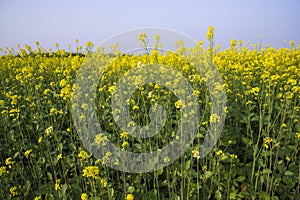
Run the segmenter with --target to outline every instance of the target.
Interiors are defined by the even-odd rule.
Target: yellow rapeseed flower
[[[57,190],[61,189],[60,185],[61,181],[61,179],[57,179],[55,185],[55,190]]]
[[[122,149],[126,149],[124,148],[130,144],[126,141],[124,141],[121,146],[122,146]]]
[[[8,172],[6,170],[6,166],[1,166],[0,169],[0,178],[4,173]]]
[[[100,172],[99,168],[97,167],[99,166],[88,166],[84,168],[82,172],[83,172],[82,176],[85,177],[97,178],[97,176]]]
[[[119,160],[117,158],[114,163],[115,166],[118,166],[119,164]]]
[[[10,192],[12,196],[14,196],[18,195],[18,194],[17,190],[16,192],[17,188],[18,187],[14,186],[10,188]]]
[[[251,94],[258,95],[258,93],[260,90],[260,88],[258,87],[253,87],[250,91]]]
[[[128,137],[128,133],[126,132],[122,132],[120,135],[120,139],[124,138],[125,139],[129,138]]]
[[[29,155],[32,151],[31,149],[26,151],[25,152],[24,154],[27,159],[28,159]]]
[[[127,194],[126,198],[124,199],[127,200],[134,200],[134,195],[132,194]]]
[[[81,105],[81,108],[84,109],[88,108],[88,105],[85,103]]]
[[[111,95],[115,90],[116,86],[112,85],[114,86],[110,86],[108,89],[108,91]]]
[[[46,95],[51,91],[49,88],[48,88],[44,90],[43,94]]]
[[[0,107],[4,105],[5,101],[4,100],[0,100]]]
[[[268,149],[271,142],[273,141],[272,138],[268,137],[267,137],[265,138],[264,139],[264,146],[267,150]]]
[[[206,35],[207,40],[209,40],[213,39],[214,35],[214,30],[216,29],[212,26],[211,25],[208,29],[208,31]]]
[[[65,87],[67,84],[68,83],[67,80],[63,79],[62,79],[59,84],[61,88],[62,87]]]
[[[264,137],[264,141],[266,144],[270,144],[272,142],[272,138],[268,137],[266,137],[265,139]]]
[[[163,159],[165,163],[169,163],[170,162],[170,158],[167,156],[165,157],[163,158],[165,159]]]
[[[222,150],[218,150],[216,153],[216,155],[223,155],[223,151]]]
[[[98,134],[96,135],[94,140],[95,144],[100,144],[104,146],[106,146],[106,145],[108,141],[108,140],[107,136],[104,135],[100,133],[101,134]]]
[[[208,121],[205,121],[201,123],[203,126],[207,125],[208,123]]]
[[[213,123],[220,122],[220,116],[216,114],[211,114],[210,117],[210,122]]]
[[[42,200],[41,195],[37,196],[33,199],[36,200],[41,200],[41,198]]]
[[[88,195],[86,193],[82,193],[81,196],[81,200],[88,200]]]
[[[107,187],[107,180],[105,178],[101,178],[100,181],[100,182],[103,187]]]
[[[95,165],[98,165],[101,161],[102,160],[98,159],[95,161]]]
[[[235,159],[237,159],[237,155],[233,154],[230,154],[230,158]]]
[[[51,126],[47,128],[46,128],[45,132],[48,137],[53,131],[53,127]]]
[[[79,152],[77,157],[81,160],[83,160],[87,158],[88,158],[89,155],[88,154],[86,151],[81,151]]]
[[[185,104],[184,100],[179,100],[175,102],[175,107],[177,108],[181,108],[185,106]]]
[[[139,106],[137,105],[135,105],[131,108],[134,110],[138,110],[139,108]]]
[[[11,167],[15,162],[15,160],[14,162],[10,156],[9,158],[7,158],[5,162],[8,167],[11,168]]]
[[[103,164],[107,163],[109,161],[112,154],[109,150],[108,153],[107,151],[104,157],[103,155],[102,162]]]
[[[63,158],[62,154],[61,153],[57,155],[57,158],[58,160]]]
[[[194,150],[192,151],[193,157],[198,158],[199,158],[199,151],[198,150]]]
[[[143,41],[148,37],[146,34],[147,33],[142,33],[138,35],[138,40]]]

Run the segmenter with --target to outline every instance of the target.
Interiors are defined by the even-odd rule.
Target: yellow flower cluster
[[[41,200],[42,199],[41,195],[37,196],[33,199],[36,200]]]
[[[230,158],[235,159],[237,159],[239,157],[235,154],[230,154]]]
[[[45,131],[46,135],[49,136],[53,131],[53,127],[51,126],[45,129]]]
[[[207,40],[209,40],[213,39],[214,35],[214,30],[216,29],[212,26],[211,25],[208,29],[208,31],[206,35]]]
[[[11,195],[14,196],[18,195],[18,194],[17,190],[16,192],[17,188],[16,186],[12,187],[11,187],[9,191],[10,191]]]
[[[127,194],[125,200],[134,200],[134,195],[132,194]]]
[[[100,133],[101,134],[98,134],[96,135],[94,140],[95,144],[100,144],[104,146],[106,146],[106,145],[108,141],[108,140],[107,136]]]
[[[211,114],[210,117],[210,122],[212,123],[215,122],[213,123],[220,122],[220,116],[219,116],[216,114]]]
[[[99,168],[97,167],[99,166],[88,166],[84,168],[82,172],[82,176],[85,177],[89,177],[94,178],[96,179],[100,172]]]
[[[57,179],[55,183],[55,190],[57,190],[61,189],[60,185],[61,181],[61,179]]]
[[[120,135],[120,139],[124,138],[125,139],[129,138],[128,137],[128,133],[126,132],[122,132]]]
[[[268,149],[273,140],[273,139],[269,137],[265,137],[267,138],[264,138],[264,146],[267,150]]]
[[[13,161],[11,157],[10,157],[6,159],[5,162],[8,167],[11,168],[12,166],[15,162],[16,161]]]
[[[77,157],[81,160],[84,160],[89,157],[88,153],[85,151],[81,151],[79,152]]]
[[[8,172],[6,170],[6,166],[1,166],[0,169],[0,178],[4,173]]]
[[[29,155],[32,151],[31,149],[26,151],[25,152],[24,154],[27,159],[28,159]]]
[[[88,200],[88,195],[86,193],[82,193],[81,196],[81,200]]]
[[[192,151],[193,157],[198,158],[199,158],[199,151],[198,150],[194,150]]]
[[[175,107],[178,108],[182,108],[186,105],[185,104],[184,100],[179,100],[175,102]]]
[[[224,154],[222,150],[218,150],[216,153],[216,155],[223,155]]]

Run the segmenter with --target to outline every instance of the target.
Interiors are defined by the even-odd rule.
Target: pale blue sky
[[[16,47],[18,43],[22,45],[27,44],[34,46],[34,41],[39,41],[44,48],[54,48],[57,41],[63,48],[67,48],[67,44],[75,45],[75,39],[78,39],[82,45],[87,41],[91,41],[95,44],[99,44],[109,37],[124,31],[141,27],[159,27],[176,30],[185,34],[196,40],[205,40],[207,29],[210,25],[214,26],[216,30],[215,35],[217,43],[221,44],[222,49],[228,47],[231,38],[240,39],[246,42],[249,40],[253,43],[259,42],[259,36],[262,35],[264,44],[270,43],[272,46],[281,47],[285,39],[288,42],[293,39],[298,45],[300,42],[300,0],[294,0],[207,0],[203,1],[189,0],[182,1],[170,0],[152,0],[145,1],[141,0],[137,1],[133,0],[122,1],[110,0],[103,1],[99,0],[88,0],[84,1],[70,0],[50,0],[46,1],[38,0],[0,0],[0,47]]]

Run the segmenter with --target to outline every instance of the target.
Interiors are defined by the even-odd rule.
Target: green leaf
[[[260,197],[264,199],[265,200],[270,200],[270,196],[265,192],[261,191],[260,193]]]
[[[66,196],[66,192],[68,188],[68,184],[64,183],[66,184],[64,184],[61,186],[61,190],[63,194],[63,196]]]
[[[110,197],[113,197],[114,195],[114,189],[112,188],[109,189]]]
[[[27,180],[24,186],[24,193],[26,197],[29,193],[31,188],[31,182],[28,180]]]
[[[235,180],[238,182],[242,182],[247,178],[244,176],[240,176]]]
[[[222,194],[220,190],[216,190],[215,195],[215,199],[219,199],[217,200],[222,199]]]
[[[185,170],[188,170],[190,168],[190,164],[191,160],[188,160],[185,164]]]
[[[41,185],[38,190],[39,195],[40,194],[43,194],[48,195],[46,194],[52,195],[51,193],[53,192],[54,188],[53,184],[51,183],[46,183],[48,184]],[[49,198],[51,198],[50,196]],[[45,199],[47,199],[46,197]]]
[[[214,173],[210,171],[205,171],[204,175],[206,179],[210,178]]]
[[[251,146],[252,144],[252,140],[248,138],[242,138],[242,141],[247,145]]]
[[[129,186],[127,190],[129,194],[130,193],[133,193],[135,189],[134,190],[134,186]]]
[[[48,179],[51,181],[53,180],[52,175],[50,172],[47,172]]]
[[[230,193],[229,198],[232,199],[236,199],[236,193]]]
[[[19,156],[20,152],[16,152],[13,157],[13,158],[17,158]]]
[[[291,189],[292,188],[293,188],[295,183],[294,182],[292,178],[290,177],[292,176],[283,176],[282,179],[283,182],[286,183],[287,187]]]
[[[284,175],[287,176],[293,176],[294,173],[290,171],[285,171]]]
[[[45,200],[54,200],[54,198],[53,194],[51,194],[47,193],[45,196]]]
[[[58,151],[61,152],[63,148],[63,144],[61,143],[59,143],[58,147]]]

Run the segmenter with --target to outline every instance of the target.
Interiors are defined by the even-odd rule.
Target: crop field
[[[162,105],[165,109],[166,121],[158,133],[148,138],[133,137],[129,132],[123,130],[116,122],[114,111],[110,104],[118,82],[125,73],[136,67],[149,64],[168,66],[180,73],[194,90],[194,96],[198,103],[200,116],[195,137],[182,155],[172,162],[167,155],[163,160],[166,165],[162,168],[148,172],[132,173],[115,169],[106,164],[111,162],[115,167],[122,165],[112,152],[107,152],[100,157],[95,156],[84,144],[75,123],[87,123],[90,105],[80,102],[74,102],[74,96],[80,94],[74,92],[77,87],[76,78],[88,79],[91,77],[77,77],[78,72],[92,50],[93,44],[88,41],[84,47],[80,46],[73,52],[62,49],[44,50],[37,41],[35,47],[26,46],[17,50],[7,48],[0,51],[0,199],[83,199],[133,200],[152,199],[189,200],[214,199],[300,199],[300,48],[292,41],[284,48],[275,48],[258,44],[247,44],[233,39],[229,48],[224,50],[214,43],[214,29],[210,27],[206,36],[209,46],[204,49],[204,42],[200,40],[194,48],[186,48],[179,41],[177,51],[163,53],[155,49],[148,53],[136,55],[121,54],[115,47],[113,54],[100,50],[101,60],[109,63],[95,87],[96,94],[92,97],[86,95],[96,106],[97,121],[104,132],[95,135],[94,143],[99,146],[105,146],[109,140],[122,151],[137,152],[148,152],[161,149],[174,140],[181,140],[176,134],[180,120],[198,111],[192,110],[186,116],[180,114],[183,109],[194,104],[179,99],[168,88],[168,84],[174,85],[177,81],[164,85],[153,82],[141,85],[126,101],[131,118],[129,124],[144,126],[150,123],[153,117],[149,111],[153,105]],[[219,115],[211,111],[212,106],[211,95],[218,92],[217,86],[211,91],[206,84],[206,80],[215,74],[200,75],[191,60],[195,59],[190,52],[202,52],[209,56],[207,61],[217,67],[223,82],[218,84],[226,93],[226,106]],[[200,157],[199,151],[210,126],[220,121],[222,114],[224,119],[220,136],[216,144],[206,156]],[[138,38],[142,45],[146,45],[147,36],[142,34]],[[132,77],[128,82],[138,82],[141,77]],[[74,114],[79,114],[78,121],[74,120]],[[103,68],[100,64],[96,70]],[[74,113],[75,108],[79,113]]]

